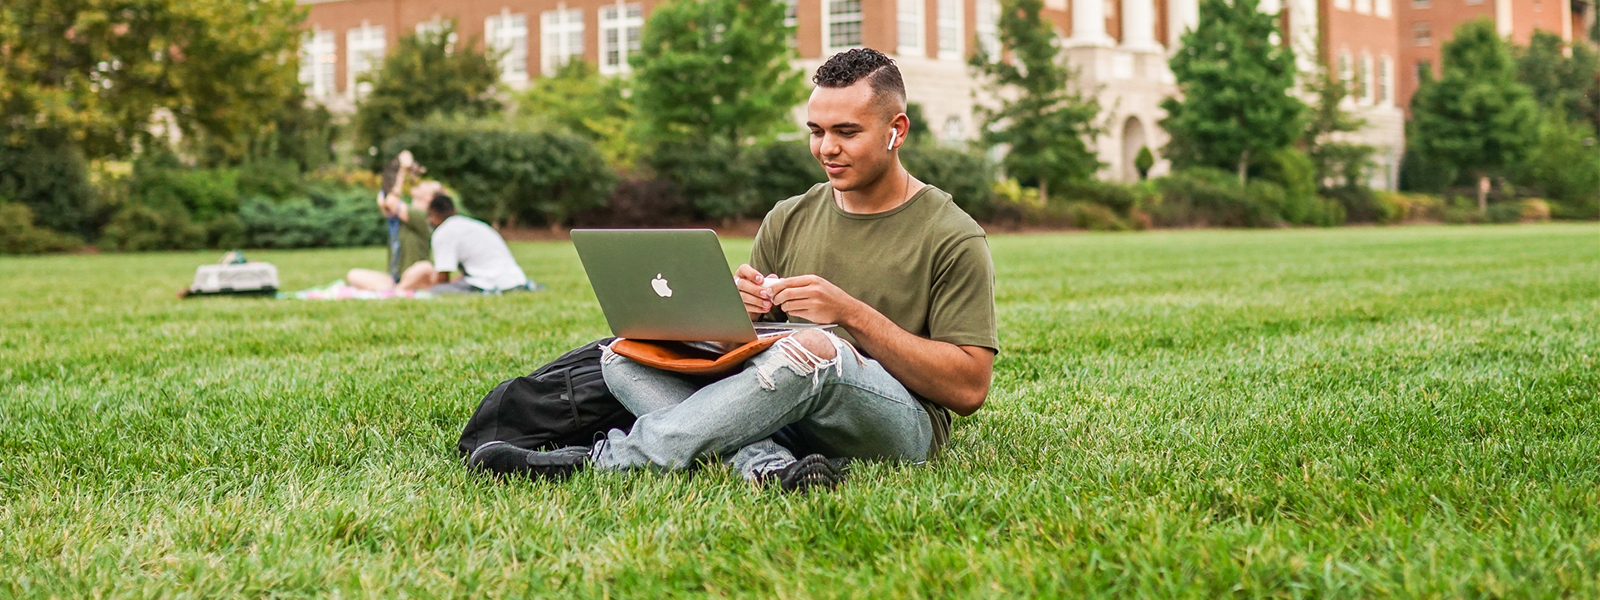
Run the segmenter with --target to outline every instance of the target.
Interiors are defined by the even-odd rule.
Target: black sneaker
[[[785,491],[804,493],[814,490],[831,490],[843,483],[846,477],[846,472],[836,470],[827,458],[819,454],[812,454],[796,461],[777,471],[767,474],[763,479],[769,484],[776,483]]]
[[[471,453],[466,462],[467,468],[502,475],[517,475],[526,477],[559,479],[570,475],[586,466],[590,459],[590,448],[575,446],[545,452],[522,449],[502,441],[493,441],[481,445]]]

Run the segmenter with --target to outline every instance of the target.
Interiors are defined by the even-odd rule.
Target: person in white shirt
[[[529,280],[514,258],[502,237],[486,223],[457,214],[454,203],[448,194],[437,193],[429,204],[428,219],[434,228],[432,235],[433,267],[436,273],[434,284],[428,291],[437,294],[462,293],[494,293],[517,290],[536,290],[542,287]],[[463,275],[452,282],[450,273],[458,271]]]

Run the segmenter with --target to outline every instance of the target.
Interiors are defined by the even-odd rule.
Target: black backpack
[[[612,428],[629,430],[636,418],[619,403],[606,386],[601,371],[601,346],[609,343],[615,338],[607,338],[586,345],[565,354],[527,376],[514,378],[501,383],[484,398],[466,425],[458,443],[458,451],[464,457],[482,444],[492,441],[503,441],[524,449],[546,449],[570,446],[589,446]]]

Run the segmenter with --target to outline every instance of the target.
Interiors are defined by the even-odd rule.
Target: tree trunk
[[[1486,214],[1487,208],[1487,194],[1491,187],[1490,178],[1481,174],[1477,185],[1478,197],[1478,205],[1480,210],[1480,214]]]
[[[1039,194],[1041,203],[1048,203],[1048,193],[1047,186],[1048,188],[1047,180],[1042,177],[1039,182]]]
[[[1241,153],[1238,165],[1238,175],[1241,186],[1245,185],[1247,181],[1247,172],[1249,161],[1249,150],[1246,150]]]

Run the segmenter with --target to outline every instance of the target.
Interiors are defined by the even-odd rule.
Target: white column
[[[1106,19],[1104,11],[1104,0],[1072,0],[1072,37],[1066,42],[1070,46],[1112,46],[1112,40],[1106,31]]]
[[[1168,0],[1168,31],[1169,35],[1168,50],[1176,50],[1181,44],[1181,38],[1184,33],[1194,28],[1198,22],[1198,0]]]
[[[1133,51],[1146,51],[1155,52],[1161,49],[1154,38],[1154,0],[1122,0],[1122,44],[1124,48]]]

